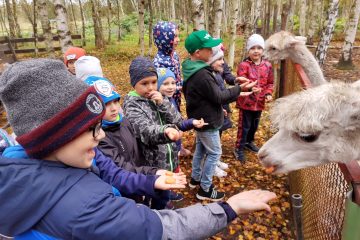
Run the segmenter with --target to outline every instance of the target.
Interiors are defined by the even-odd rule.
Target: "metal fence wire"
[[[289,174],[290,195],[294,194],[298,194],[302,195],[303,207],[301,212],[302,216],[302,224],[304,239],[309,240],[337,240],[341,239],[341,233],[344,221],[345,209],[345,205],[346,193],[350,188],[337,164],[327,164],[325,165],[296,171]],[[291,61],[287,60],[282,63],[281,72],[282,79],[280,80],[279,95],[286,96],[303,88],[301,83],[299,74]]]

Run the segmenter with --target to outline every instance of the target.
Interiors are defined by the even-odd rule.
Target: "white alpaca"
[[[288,32],[284,31],[280,31],[272,35],[266,40],[265,44],[264,57],[271,61],[276,60],[280,60],[290,58],[293,62],[301,65],[311,82],[313,86],[317,86],[322,84],[326,82],[321,69],[312,53],[308,49],[305,44],[307,38],[299,36],[295,36]]]
[[[360,81],[351,84],[343,83],[328,83],[281,98],[276,101],[270,115],[272,122],[279,130],[260,150],[258,155],[260,159],[265,167],[274,167],[275,173],[283,173],[299,169],[322,164],[329,162],[343,162],[356,159],[360,159]]]

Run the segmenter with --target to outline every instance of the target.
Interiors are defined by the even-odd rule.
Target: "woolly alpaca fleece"
[[[271,111],[271,118],[272,122],[279,130],[260,150],[258,155],[264,165],[277,167],[275,173],[284,173],[299,169],[331,162],[343,162],[360,158],[360,127],[359,123],[360,117],[360,82],[356,82],[352,84],[342,83],[329,83],[302,91],[277,100]]]
[[[306,38],[301,36],[295,36],[287,31],[281,31],[272,35],[266,40],[265,44],[264,57],[270,61],[280,60],[284,59],[289,58],[295,63],[300,64],[303,68],[306,74],[309,78],[313,86],[317,86],[327,82],[324,77],[321,69],[315,58],[311,52],[307,48],[305,44],[306,42]]]

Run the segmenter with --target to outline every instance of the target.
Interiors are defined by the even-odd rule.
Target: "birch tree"
[[[33,29],[34,27],[34,21],[32,11],[32,5],[30,5],[34,3],[29,3],[25,0],[20,0],[20,6],[25,16],[28,20],[32,26]]]
[[[171,21],[175,21],[176,19],[175,4],[175,0],[170,0],[169,5],[170,3],[170,19]]]
[[[45,43],[47,54],[49,57],[54,58],[54,51],[53,44],[52,39],[53,41],[53,35],[52,35],[50,23],[48,15],[48,9],[47,0],[38,0],[38,12],[42,28],[43,32],[43,35],[45,39]]]
[[[100,9],[98,5],[98,4],[97,0],[90,0],[92,13],[92,17],[94,26],[95,44],[96,47],[98,48],[102,48],[106,45],[105,44],[103,33],[103,30],[100,16],[99,15],[98,9]]]
[[[231,31],[230,42],[228,60],[228,65],[232,68],[233,68],[234,62],[235,49],[236,33],[236,28],[238,17],[239,0],[232,0],[231,3],[231,18],[230,27]]]
[[[294,15],[294,11],[296,4],[296,0],[289,0],[288,12],[286,20],[286,30],[291,32],[293,31],[294,23],[293,17]]]
[[[338,67],[341,68],[352,69],[354,66],[352,60],[352,47],[355,40],[359,19],[360,11],[360,0],[355,0],[352,6],[350,14],[345,33],[345,39],[344,44],[342,49],[342,53],[340,59],[338,63]]]
[[[20,38],[21,36],[21,30],[18,22],[17,11],[17,5],[16,0],[12,0],[13,14],[14,21],[15,25],[16,36]]]
[[[307,44],[313,45],[313,38],[316,30],[317,31],[319,27],[320,14],[322,14],[320,11],[321,6],[321,2],[319,1],[313,1],[312,4],[311,10],[308,23],[309,23],[308,27],[307,36]]]
[[[305,0],[301,0],[300,3],[300,11],[299,24],[300,22],[299,32],[301,36],[305,36],[306,34],[306,17],[307,5],[307,1]]]
[[[192,0],[192,19],[193,25],[195,30],[203,30],[204,28],[204,4],[202,0]]]
[[[85,29],[85,19],[84,15],[83,8],[81,0],[78,0],[80,11],[82,26],[82,46],[86,46],[86,42]]]
[[[72,0],[69,0],[70,4],[71,14],[72,12],[72,17],[74,22],[76,34],[78,31],[77,23],[76,21],[75,12]]]
[[[110,43],[111,41],[111,35],[112,31],[111,30],[112,14],[112,8],[111,1],[109,0],[107,0],[107,13],[106,15],[108,27],[108,38],[107,42]]]
[[[322,32],[320,40],[316,49],[315,56],[320,66],[322,66],[325,60],[328,47],[332,38],[334,27],[335,29],[335,23],[337,19],[339,4],[339,0],[332,0],[330,4],[327,18],[324,30]]]
[[[144,56],[145,49],[144,48],[144,15],[145,1],[143,0],[139,0],[138,3],[138,22],[139,34],[139,38],[140,52],[141,56]]]
[[[209,28],[210,30],[211,35],[216,38],[220,38],[221,23],[223,12],[224,4],[224,0],[213,0],[212,11],[212,20]]]
[[[16,34],[16,26],[15,21],[13,17],[13,13],[10,2],[9,0],[5,0],[5,4],[7,15],[9,27],[10,36],[11,38],[15,38]]]
[[[54,0],[55,11],[57,26],[57,32],[59,36],[61,49],[63,53],[72,45],[71,33],[70,33],[67,21],[67,13],[64,0]]]
[[[116,14],[117,20],[118,31],[117,34],[117,40],[120,41],[122,37],[121,24],[120,17],[121,13],[121,11],[123,16],[122,4],[122,0],[116,0],[117,10],[117,16]]]

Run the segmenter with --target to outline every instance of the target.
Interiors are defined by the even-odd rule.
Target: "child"
[[[174,211],[170,210],[154,211],[143,205],[137,205],[131,200],[114,195],[110,186],[89,170],[96,154],[95,148],[104,136],[100,123],[105,109],[95,89],[76,79],[68,73],[63,63],[59,61],[46,59],[24,61],[15,63],[0,76],[0,99],[7,111],[8,119],[17,136],[17,140],[23,148],[14,153],[12,157],[0,157],[0,235],[13,236],[31,231],[62,239],[175,239],[180,236],[185,239],[204,239],[219,232],[239,214],[244,214],[257,210],[265,209],[270,211],[270,206],[265,203],[274,198],[276,194],[266,191],[256,190],[240,193],[223,202],[206,205],[196,205]],[[134,173],[127,173],[127,177],[124,181],[133,179]]]
[[[71,47],[67,49],[67,50],[64,54],[64,63],[68,69],[68,71],[74,75],[75,75],[75,62],[81,57],[85,55],[86,55],[86,51],[84,49],[76,47]]]
[[[221,90],[218,85],[211,68],[207,63],[212,55],[212,48],[218,45],[223,41],[220,39],[214,39],[204,30],[192,32],[185,41],[185,47],[190,54],[190,58],[185,60],[182,65],[183,69],[184,81],[183,91],[186,99],[186,109],[188,118],[202,119],[210,125],[205,126],[201,129],[195,128],[196,132],[196,147],[192,163],[192,177],[189,185],[193,188],[200,184],[200,188],[196,195],[198,199],[202,200],[207,199],[213,201],[219,201],[225,196],[224,192],[218,192],[212,184],[212,179],[215,168],[222,154],[219,130],[223,124],[224,115],[222,105],[236,100],[240,93],[240,90],[247,90],[256,84],[246,84],[238,85],[229,89]],[[201,168],[201,162],[206,155],[204,166]],[[246,94],[251,94],[251,91]]]
[[[179,35],[179,30],[177,25],[171,22],[160,21],[153,27],[153,32],[154,42],[158,49],[158,52],[154,59],[154,64],[156,68],[168,68],[174,73],[176,82],[176,90],[173,96],[177,108],[180,113],[181,98],[181,94],[182,82],[180,68],[180,60],[178,55],[175,50],[180,40]],[[186,157],[191,155],[191,151],[187,149],[181,144],[180,156]]]
[[[245,161],[244,149],[246,149],[256,153],[259,149],[254,143],[254,136],[257,130],[260,119],[261,113],[265,106],[265,102],[268,102],[272,100],[273,83],[273,75],[271,63],[263,59],[262,56],[264,49],[264,40],[260,34],[253,34],[248,38],[247,45],[248,57],[238,65],[237,75],[240,76],[245,77],[252,82],[258,81],[254,90],[255,94],[247,96],[240,96],[237,101],[236,106],[239,110],[238,128],[236,146],[234,153],[237,160],[240,160],[243,164]]]
[[[82,56],[75,62],[75,66],[76,72],[75,70],[76,76],[77,78],[83,81],[85,81],[88,77],[93,76],[99,77],[103,77],[103,72],[100,64],[100,60],[98,58],[91,56]]]

